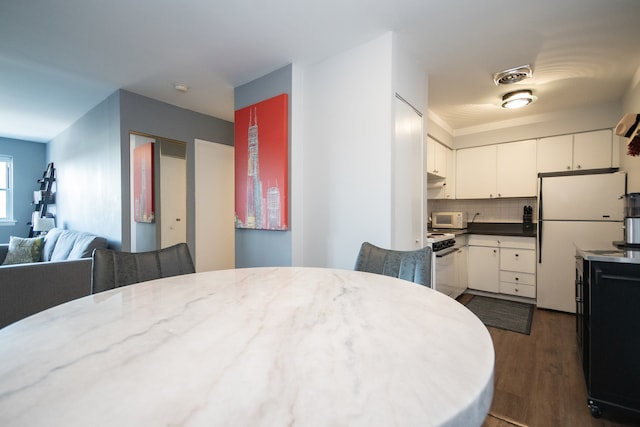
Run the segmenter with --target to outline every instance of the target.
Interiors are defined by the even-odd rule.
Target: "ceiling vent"
[[[532,78],[532,70],[530,65],[521,66],[492,74],[495,85],[506,84],[510,84],[518,82],[528,78]]]

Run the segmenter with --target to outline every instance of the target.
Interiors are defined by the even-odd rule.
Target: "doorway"
[[[131,248],[131,252],[140,252],[154,250],[170,246],[177,243],[187,241],[187,192],[186,143],[156,136],[130,132],[131,163]],[[135,149],[150,144],[152,155],[152,176],[153,184],[146,187],[153,188],[153,202],[151,219],[140,220],[140,215],[137,214],[136,191],[135,185],[139,171],[135,169]]]

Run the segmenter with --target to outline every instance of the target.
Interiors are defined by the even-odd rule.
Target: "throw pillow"
[[[23,238],[12,236],[11,235],[7,255],[2,265],[5,265],[36,262],[40,261],[44,238],[43,237],[29,238]]]

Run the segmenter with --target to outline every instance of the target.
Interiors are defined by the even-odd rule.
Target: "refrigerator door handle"
[[[537,234],[538,238],[538,254],[539,260],[538,258],[538,263],[542,263],[542,235],[543,221],[538,220],[538,230]]]
[[[539,177],[539,190],[538,211],[539,209],[538,216],[538,229],[537,233],[538,241],[538,263],[542,263],[542,231],[543,225],[542,206],[543,202],[542,197],[543,193],[542,192],[542,187],[543,181],[542,177]]]

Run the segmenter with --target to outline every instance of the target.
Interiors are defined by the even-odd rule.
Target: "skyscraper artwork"
[[[288,230],[288,97],[286,93],[235,111],[235,220],[237,228],[272,230]]]

